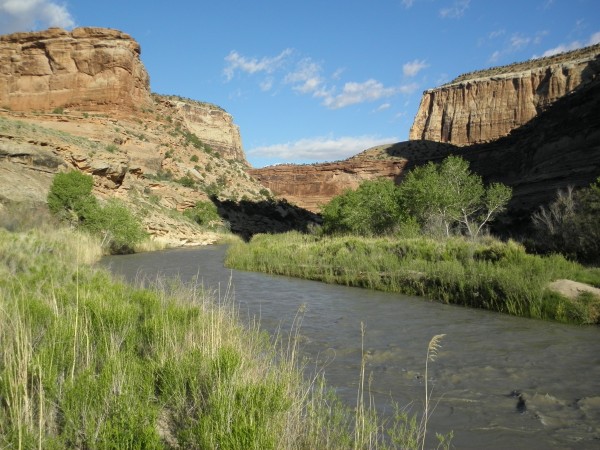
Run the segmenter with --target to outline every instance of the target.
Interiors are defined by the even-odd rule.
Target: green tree
[[[91,218],[97,211],[99,207],[97,200],[92,194],[93,182],[92,176],[84,174],[78,171],[72,171],[64,173],[59,173],[54,176],[47,198],[49,210],[61,219],[66,220],[75,225],[80,224]]]
[[[321,212],[323,219],[323,232],[328,233],[350,233],[362,235],[378,235],[392,233],[404,218],[398,200],[398,192],[393,182],[387,178],[363,182],[356,190],[348,190],[342,194],[333,198],[330,202],[323,207]]]
[[[404,210],[416,219],[424,230],[440,229],[447,237],[455,230],[474,238],[505,208],[512,195],[512,189],[500,183],[494,183],[486,188],[480,176],[470,171],[468,162],[459,157],[451,156],[438,165],[432,162],[416,168],[409,172],[400,187],[400,202]]]

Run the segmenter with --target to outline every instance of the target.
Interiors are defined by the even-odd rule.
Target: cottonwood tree
[[[424,229],[438,226],[442,228],[444,234],[449,237],[455,229],[473,238],[477,237],[482,231],[498,214],[504,210],[512,195],[512,189],[500,183],[493,183],[486,188],[480,176],[471,172],[469,168],[469,163],[460,157],[450,156],[439,165],[431,162],[423,166],[417,167],[408,173],[400,188],[400,201],[403,207],[410,215],[414,216]]]
[[[399,201],[397,188],[391,180],[382,178],[377,180],[365,181],[355,190],[348,190],[342,194],[333,198],[330,202],[323,207],[321,212],[323,219],[323,229],[325,233],[350,233],[369,236],[387,234],[393,231],[403,219]]]

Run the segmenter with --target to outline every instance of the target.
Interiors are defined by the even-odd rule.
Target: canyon
[[[319,223],[318,210],[333,197],[358,186],[363,181],[386,177],[399,184],[409,168],[432,161],[437,163],[451,154],[463,156],[486,181],[499,181],[514,187],[510,210],[514,223],[529,216],[532,210],[553,199],[558,188],[586,186],[600,175],[600,45],[553,56],[461,75],[450,83],[425,91],[407,141],[370,148],[344,161],[305,165],[285,164],[263,168],[250,168],[244,153],[240,131],[232,116],[219,106],[172,95],[152,94],[148,75],[140,59],[141,47],[131,36],[116,30],[97,28],[79,28],[69,31],[53,28],[45,31],[0,36],[0,206],[28,202],[43,205],[54,173],[75,169],[94,176],[94,194],[103,201],[116,196],[141,218],[145,229],[156,239],[172,245],[193,245],[214,242],[215,237],[180,214],[203,200],[215,203],[226,227],[247,239],[255,233],[306,230]]]
[[[402,180],[404,171],[430,161],[439,162],[450,154],[459,155],[470,161],[472,170],[483,176],[485,181],[499,181],[514,187],[514,197],[509,206],[513,215],[527,216],[537,207],[552,200],[560,188],[586,186],[600,176],[600,134],[598,129],[599,105],[600,44],[563,54],[461,75],[453,81],[438,88],[425,91],[411,130],[409,140],[369,149],[344,161],[303,166],[281,165],[251,170],[250,173],[276,194],[295,202],[302,207],[317,211],[334,196],[349,188],[354,188],[364,179],[387,177],[398,183]],[[364,170],[377,165],[378,171]]]
[[[156,240],[171,246],[207,244],[215,241],[217,236],[184,217],[182,213],[199,202],[217,201],[224,219],[221,225],[248,237],[254,233],[273,229],[286,230],[296,227],[291,218],[313,220],[317,217],[286,202],[274,200],[272,194],[246,172],[248,165],[243,151],[240,131],[232,116],[219,106],[171,95],[151,94],[148,75],[140,59],[141,48],[133,38],[117,30],[98,28],[76,28],[71,31],[52,28],[44,31],[0,36],[0,211],[10,205],[44,204],[53,176],[60,171],[78,170],[94,177],[94,195],[102,201],[115,197],[124,202],[141,220],[145,229]],[[257,211],[269,206],[274,210],[267,216],[252,210],[247,202],[258,202]]]

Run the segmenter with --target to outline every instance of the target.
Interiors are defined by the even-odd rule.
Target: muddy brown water
[[[414,412],[422,410],[424,391],[423,378],[427,345],[434,334],[445,334],[437,359],[429,367],[429,379],[436,408],[427,427],[433,434],[454,432],[453,447],[460,449],[600,449],[600,328],[572,326],[507,316],[491,312],[441,304],[418,298],[277,276],[231,270],[223,267],[226,246],[211,246],[201,248],[179,249],[104,258],[100,263],[129,280],[155,279],[157,275],[177,277],[186,282],[194,281],[224,293],[230,281],[242,320],[260,318],[262,328],[274,332],[278,329],[288,330],[299,308],[304,309],[301,331],[303,352],[310,362],[309,367],[323,369],[328,382],[349,405],[355,405],[361,362],[361,322],[365,326],[364,348],[367,359],[367,370],[372,376],[372,389],[377,408],[384,414],[390,414],[392,402],[410,406]]]

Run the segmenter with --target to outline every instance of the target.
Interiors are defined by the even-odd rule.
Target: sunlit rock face
[[[466,145],[492,141],[527,123],[555,101],[594,79],[600,66],[600,44],[586,48],[553,56],[466,74],[441,87],[425,91],[409,135],[410,140],[422,139],[459,145]]]
[[[0,107],[14,111],[50,110],[63,107],[128,108],[140,108],[151,103],[148,75],[140,59],[140,45],[128,34],[116,30],[101,28],[77,28],[70,32],[56,27],[44,31],[0,36]]]

